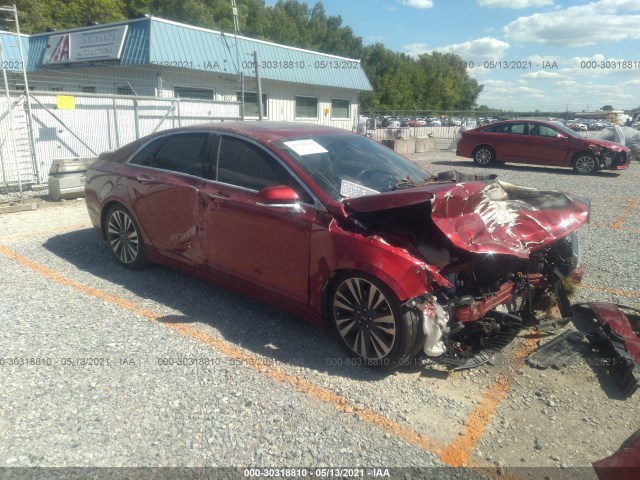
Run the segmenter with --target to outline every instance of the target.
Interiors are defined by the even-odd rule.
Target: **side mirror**
[[[301,211],[302,209],[300,205],[300,197],[292,188],[285,186],[273,186],[271,187],[265,187],[258,192],[256,201],[257,205],[270,208],[280,208],[291,209],[297,211]]]
[[[564,139],[568,138],[567,136],[561,133],[558,133],[556,136],[556,138]]]

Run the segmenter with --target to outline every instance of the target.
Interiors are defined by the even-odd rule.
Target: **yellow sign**
[[[57,109],[62,110],[75,110],[75,97],[73,96],[57,95]]]

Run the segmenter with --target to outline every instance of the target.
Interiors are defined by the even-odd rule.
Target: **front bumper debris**
[[[577,314],[570,318],[578,329],[570,329],[540,347],[528,357],[527,364],[537,368],[561,368],[572,364],[580,356],[587,356],[594,353],[602,359],[598,364],[608,366],[608,373],[617,381],[624,396],[631,397],[640,386],[640,315],[630,314],[631,319],[624,313],[623,309],[640,312],[629,307],[624,307],[609,303],[589,302],[591,303],[578,304],[584,308],[574,310]],[[583,320],[587,320],[589,324],[578,327]],[[588,316],[580,315],[577,312],[584,312]]]
[[[594,313],[598,325],[590,340],[601,354],[611,360],[612,367],[610,372],[617,380],[624,394],[629,397],[640,387],[640,339],[627,315],[616,304],[608,303],[590,302],[585,305]],[[635,318],[635,329],[639,327]]]

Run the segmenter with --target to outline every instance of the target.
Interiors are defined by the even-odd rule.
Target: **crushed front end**
[[[536,311],[546,311],[552,302],[558,302],[562,305],[566,287],[571,286],[580,281],[584,270],[581,263],[580,245],[577,236],[574,232],[543,249],[532,253],[530,259],[521,259],[504,255],[486,255],[470,259],[461,260],[445,267],[442,272],[451,286],[434,285],[434,292],[415,304],[423,316],[423,330],[426,338],[423,351],[426,356],[439,359],[456,369],[471,368],[485,363],[514,338],[523,326],[537,323]]]
[[[421,316],[424,339],[422,354],[427,357],[440,360],[455,368],[470,368],[489,361],[493,355],[514,338],[523,325],[536,323],[535,310],[547,310],[549,302],[568,307],[565,289],[581,281],[583,273],[580,246],[575,230],[589,221],[590,204],[587,199],[568,196],[560,192],[522,188],[492,180],[461,183],[438,183],[432,186],[349,200],[353,220],[366,232],[402,248],[423,262],[427,281],[424,294],[405,302],[406,308],[413,308]]]

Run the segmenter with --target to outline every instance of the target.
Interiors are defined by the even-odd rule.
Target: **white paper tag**
[[[354,198],[374,194],[380,193],[380,192],[346,180],[342,180],[341,185],[340,194],[345,197]]]
[[[315,141],[311,139],[305,140],[298,140],[286,142],[283,143],[299,155],[307,155],[323,153],[328,153],[328,151],[323,147]]]

